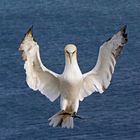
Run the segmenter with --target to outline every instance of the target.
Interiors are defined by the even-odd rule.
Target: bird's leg
[[[76,117],[76,113],[75,111],[72,115],[72,117]]]
[[[68,112],[67,112],[64,110],[63,109],[59,115],[70,115],[71,117],[72,114]]]
[[[75,111],[72,115],[73,119],[74,118],[84,119],[82,117],[78,116],[76,112]]]
[[[62,112],[58,115],[68,115],[74,118],[84,119],[84,118],[78,115],[77,114],[76,112],[70,113],[72,112],[65,112],[63,109]]]

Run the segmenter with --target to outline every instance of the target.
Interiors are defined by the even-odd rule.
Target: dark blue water
[[[27,0],[1,0],[0,3],[0,140],[56,140],[60,139],[79,140],[139,140],[140,138],[140,33],[140,0],[113,0],[109,1],[103,0],[38,0],[31,1]],[[78,49],[78,59],[82,72],[88,71],[95,65],[98,53],[99,46],[107,39],[118,30],[122,24],[127,24],[129,41],[124,50],[117,64],[111,85],[104,94],[94,93],[83,101],[80,105],[79,114],[90,118],[86,120],[75,120],[75,129],[70,129],[53,128],[48,125],[48,118],[59,110],[59,100],[52,103],[44,96],[29,89],[25,82],[25,75],[23,67],[23,62],[17,49],[24,34],[31,25],[34,25],[34,35],[40,46],[41,55],[43,63],[50,69],[58,73],[63,72],[64,62],[63,48],[66,44],[73,43],[77,45]]]

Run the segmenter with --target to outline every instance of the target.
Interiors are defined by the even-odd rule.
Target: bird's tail
[[[50,121],[49,125],[54,127],[59,126],[63,128],[73,128],[74,126],[73,116],[69,113],[67,113],[63,111],[60,111],[54,115],[50,118],[48,120]]]

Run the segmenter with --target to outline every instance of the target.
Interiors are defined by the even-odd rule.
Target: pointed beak
[[[69,56],[70,64],[72,64],[72,55],[74,54],[70,53],[69,52]]]

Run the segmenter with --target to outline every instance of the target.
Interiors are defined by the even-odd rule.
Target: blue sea
[[[138,0],[55,0],[0,0],[0,140],[140,140],[140,1]],[[32,24],[33,26],[33,34],[40,47],[41,59],[46,67],[58,73],[62,73],[64,66],[64,52],[63,50],[66,44],[73,43],[78,47],[78,62],[83,73],[84,73],[92,69],[96,63],[99,48],[105,40],[106,40],[119,30],[120,26],[127,24],[128,42],[117,62],[112,82],[108,89],[103,94],[95,93],[88,97],[82,102],[80,102],[80,106],[78,114],[87,118],[83,120],[75,119],[75,125],[74,129],[51,128],[48,123],[48,118],[60,110],[59,103],[59,99],[52,103],[44,96],[37,91],[36,93],[28,87],[25,81],[25,72],[23,67],[24,63],[21,58],[18,48],[25,33]]]

